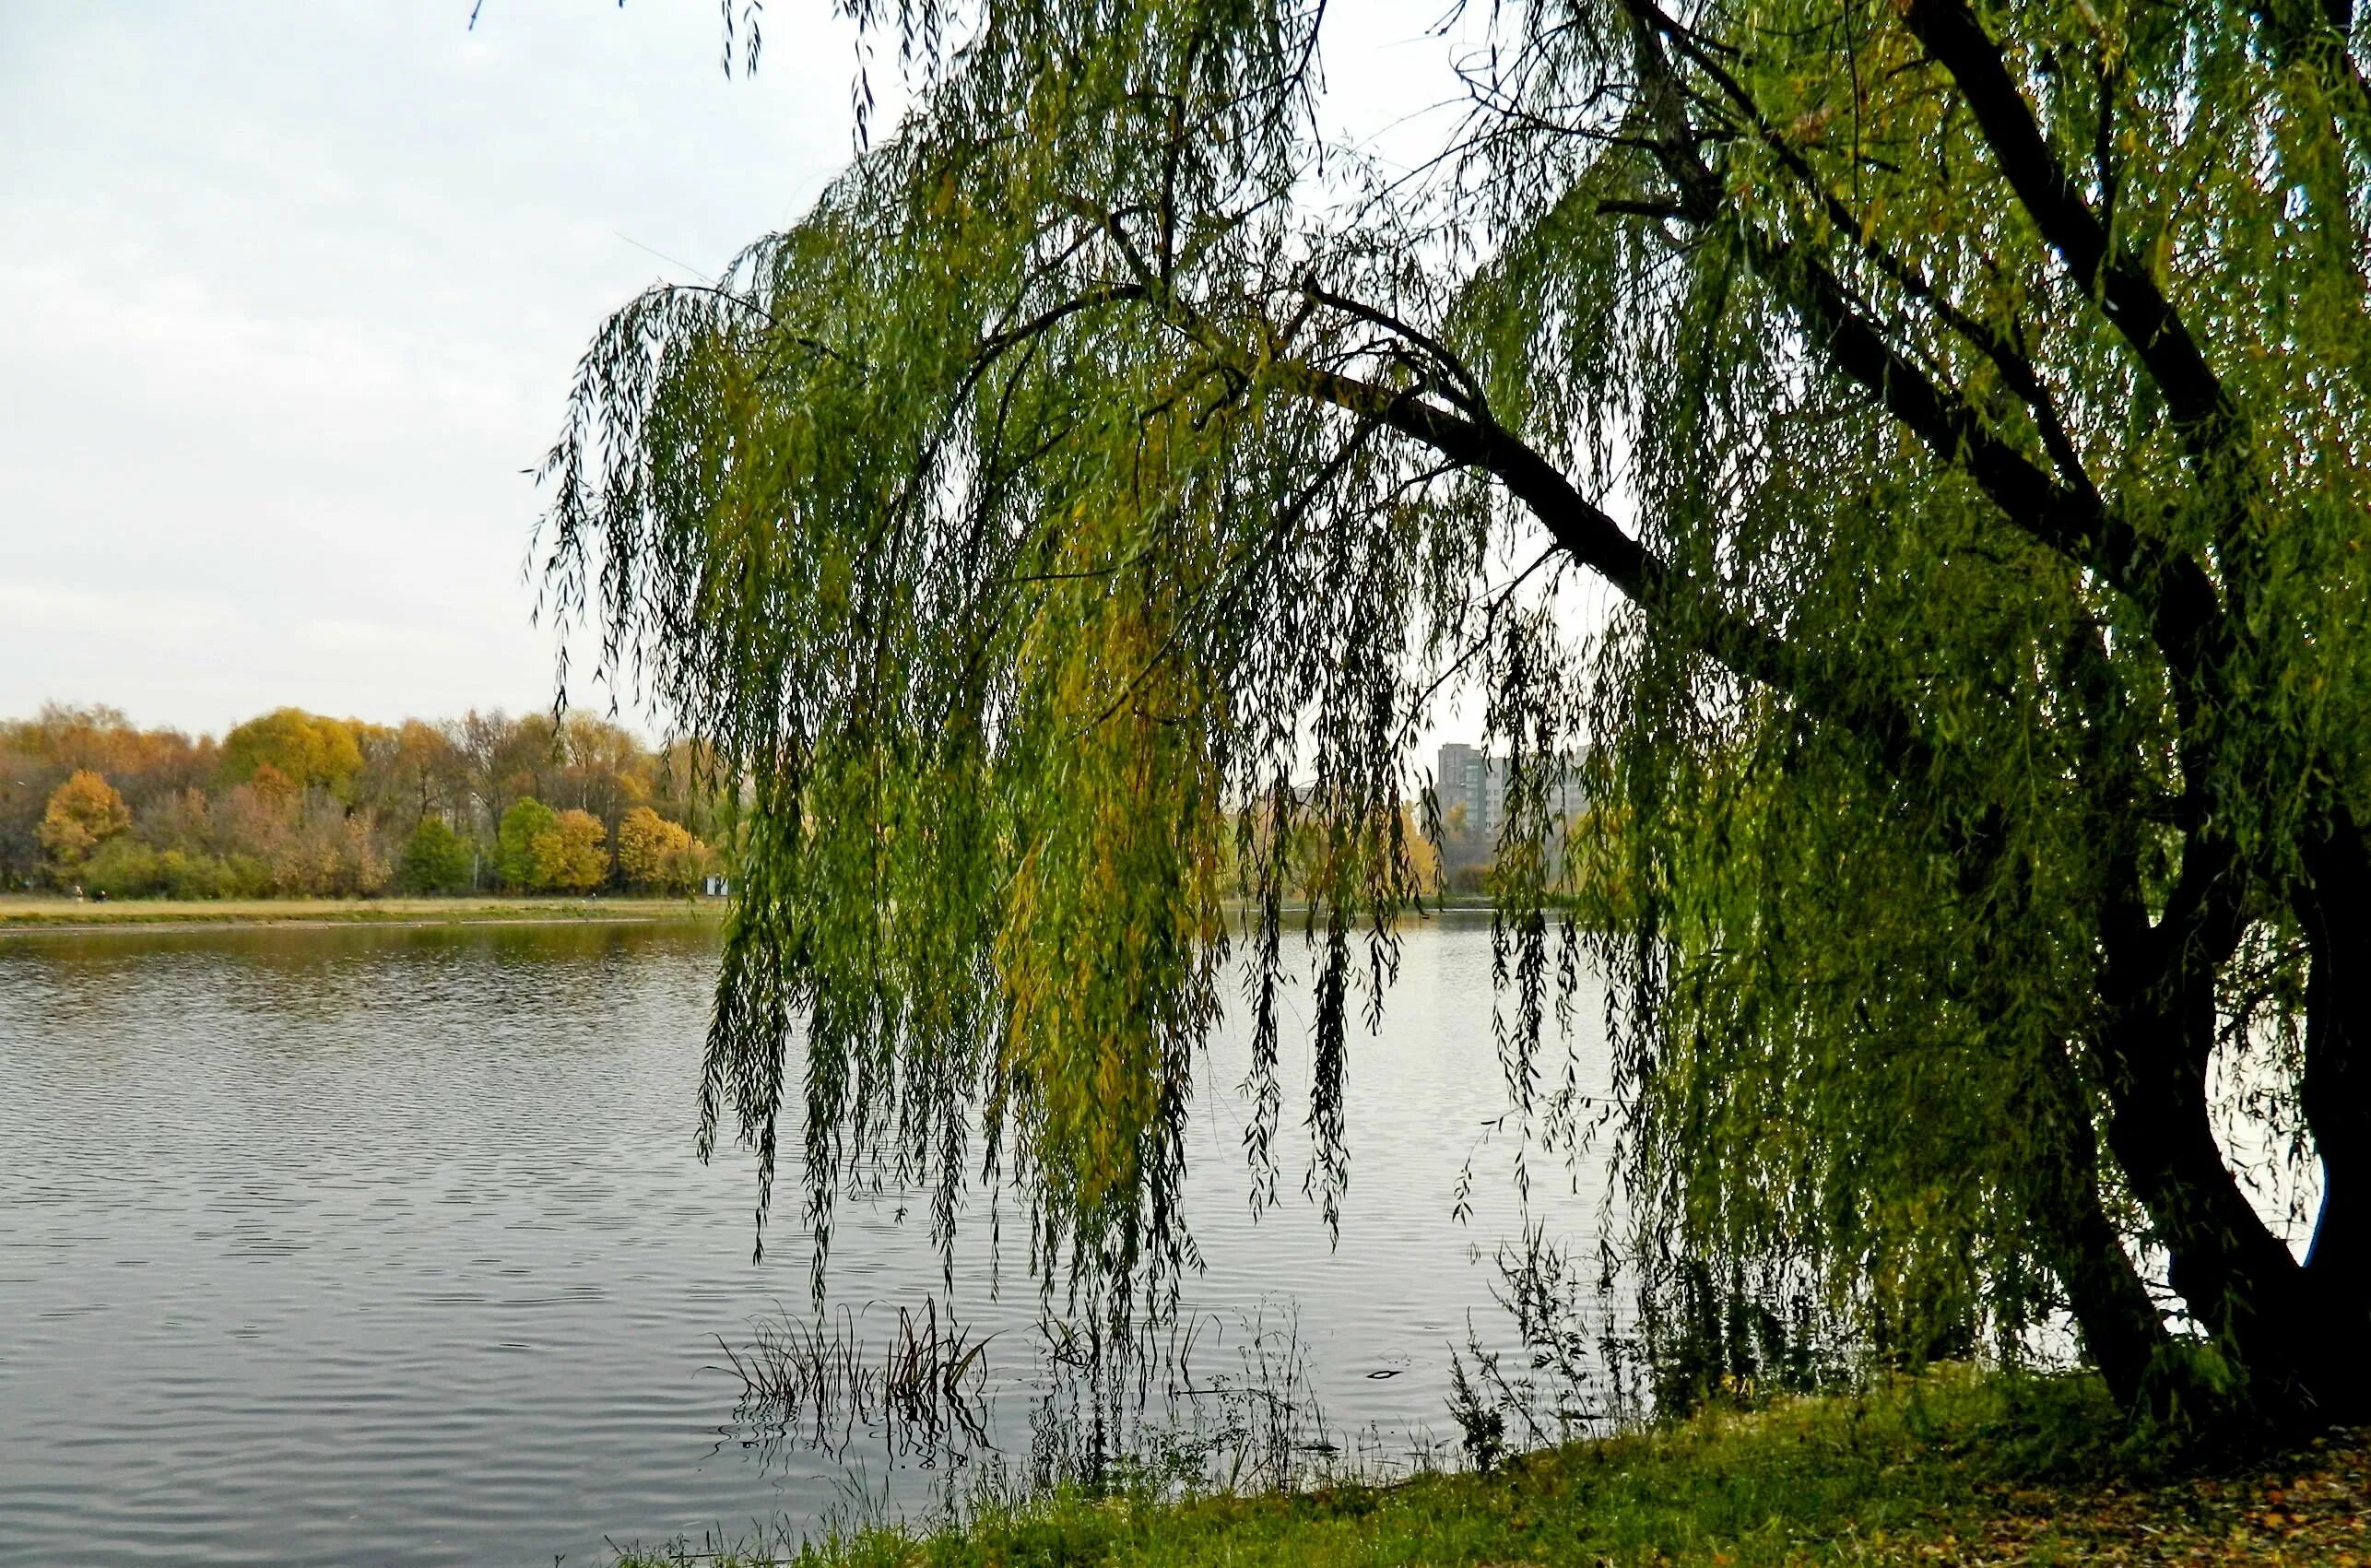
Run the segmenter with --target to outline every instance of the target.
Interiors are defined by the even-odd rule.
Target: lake
[[[715,950],[713,933],[691,926],[551,924],[436,928],[266,927],[0,937],[0,1563],[599,1563],[613,1542],[787,1530],[927,1496],[931,1471],[861,1421],[832,1452],[754,1433],[724,1349],[749,1345],[757,1322],[812,1322],[795,1168],[785,1169],[763,1263],[751,1262],[753,1169],[737,1149],[704,1167],[692,1155],[694,1094]],[[1455,917],[1411,930],[1384,1030],[1353,1039],[1347,1109],[1353,1164],[1338,1247],[1296,1187],[1306,1141],[1285,1158],[1282,1207],[1252,1221],[1241,1145],[1244,1041],[1230,1031],[1214,1044],[1197,1093],[1190,1216],[1208,1267],[1186,1290],[1206,1384],[1290,1359],[1335,1444],[1382,1465],[1455,1433],[1446,1410],[1451,1346],[1508,1338],[1491,1252],[1519,1228],[1507,1138],[1483,1138],[1506,1100],[1492,1042],[1488,925]],[[959,1256],[952,1302],[982,1355],[989,1446],[1019,1454],[1048,1373],[1030,1349],[1037,1305],[1009,1227],[998,1299],[974,1223]],[[919,1206],[892,1192],[842,1210],[830,1259],[833,1321],[881,1335],[942,1289]],[[1598,1195],[1554,1165],[1535,1173],[1530,1217],[1590,1251]],[[1459,1173],[1473,1160],[1473,1217],[1453,1220]]]

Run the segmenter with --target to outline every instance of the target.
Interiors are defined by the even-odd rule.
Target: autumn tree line
[[[136,726],[114,708],[47,705],[32,719],[0,721],[0,891],[46,888],[119,897],[234,898],[457,894],[496,890],[523,893],[690,892],[722,867],[717,823],[692,789],[693,758],[682,744],[654,750],[630,731],[595,717],[471,712],[457,719],[380,725],[283,708],[238,724],[220,737]]]

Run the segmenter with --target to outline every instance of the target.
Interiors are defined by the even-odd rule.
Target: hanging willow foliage
[[[1531,1138],[1569,1150],[1591,1112],[1556,1043],[1587,946],[1608,979],[1631,1256],[1655,1280],[1792,1279],[1889,1352],[1914,1357],[2016,1337],[2063,1305],[2122,1397],[2165,1403],[2185,1359],[2133,1261],[2153,1256],[2249,1409],[2281,1424],[2371,1409],[2371,885],[2365,647],[2366,91],[2343,8],[2073,0],[1988,12],[1959,0],[1523,3],[1475,18],[1465,105],[1424,171],[1386,180],[1320,135],[1316,0],[866,1],[859,21],[898,30],[919,100],[791,230],[756,243],[713,286],[656,288],[611,318],[587,355],[548,474],[556,601],[600,622],[611,678],[638,677],[713,753],[748,843],[710,1039],[702,1126],[737,1125],[773,1183],[788,1041],[806,1038],[803,1177],[820,1240],[843,1184],[870,1171],[932,1186],[943,1239],[975,1167],[1026,1195],[1035,1264],[1122,1315],[1192,1261],[1176,1207],[1191,1064],[1222,1007],[1231,896],[1244,898],[1256,1192],[1276,1191],[1282,986],[1306,949],[1314,984],[1311,1185],[1331,1214],[1348,1171],[1340,1091],[1350,1042],[1383,1004],[1416,885],[1403,803],[1422,788],[1411,752],[1443,683],[1469,682],[1515,766],[1497,866],[1500,1056]],[[2275,1121],[2319,1161],[2326,1199],[2306,1263],[2259,1219],[2214,1141],[2206,1083],[2214,1055],[2263,1067]],[[1583,831],[1563,837],[1550,786],[1586,741],[1596,796]],[[1585,646],[1554,608],[1567,581],[1610,584],[1619,607]]]

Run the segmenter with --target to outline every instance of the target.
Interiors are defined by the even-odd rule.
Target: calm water
[[[713,937],[671,927],[540,925],[431,930],[334,928],[0,937],[0,1562],[598,1563],[616,1542],[817,1521],[860,1491],[911,1491],[879,1444],[839,1456],[743,1444],[719,1347],[779,1305],[805,1316],[808,1255],[796,1231],[796,1171],[762,1266],[750,1262],[752,1176],[739,1154],[704,1168],[691,1155],[692,1097],[714,956]],[[1489,1251],[1516,1226],[1504,1144],[1481,1148],[1473,1222],[1451,1220],[1458,1173],[1505,1101],[1491,1042],[1487,928],[1449,923],[1413,931],[1384,1033],[1352,1044],[1352,1180],[1338,1249],[1297,1197],[1252,1224],[1244,1201],[1240,1041],[1217,1045],[1197,1102],[1193,1224],[1209,1267],[1188,1289],[1221,1360],[1250,1321],[1296,1324],[1316,1396],[1336,1432],[1368,1431],[1386,1446],[1445,1432],[1449,1346],[1475,1326],[1501,1338]],[[832,1295],[876,1320],[938,1286],[938,1259],[894,1195],[843,1213],[832,1253]],[[996,1439],[1023,1444],[1034,1291],[1008,1276],[1000,1302],[971,1249],[954,1288],[965,1321],[989,1333]],[[1551,1231],[1587,1240],[1595,1195],[1533,1195]]]

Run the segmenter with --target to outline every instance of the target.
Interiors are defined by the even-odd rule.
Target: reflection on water
[[[1153,1373],[1132,1405],[1105,1383],[1061,1377],[1062,1341],[1039,1339],[1035,1287],[995,1273],[983,1206],[967,1218],[950,1310],[926,1224],[898,1222],[908,1193],[851,1206],[836,1229],[828,1315],[867,1350],[836,1375],[867,1385],[870,1416],[843,1401],[836,1441],[811,1444],[751,1405],[731,1362],[810,1322],[805,1250],[785,1235],[750,1262],[752,1173],[738,1156],[699,1165],[689,1135],[714,949],[700,929],[618,925],[27,933],[0,941],[0,1562],[597,1562],[616,1541],[815,1523],[859,1489],[896,1505],[930,1497],[933,1477],[882,1416],[947,1373],[986,1442],[941,1408],[936,1452],[953,1435],[1013,1476],[1074,1475],[1123,1452],[1235,1479],[1292,1476],[1339,1456],[1411,1455],[1449,1425],[1450,1348],[1494,1326],[1492,1247],[1516,1232],[1504,1147],[1483,1137],[1504,1102],[1490,1037],[1487,929],[1447,924],[1413,931],[1383,1034],[1353,1042],[1348,1107],[1353,1167],[1338,1249],[1303,1206],[1248,1215],[1240,1147],[1242,1042],[1219,1042],[1198,1088],[1190,1214],[1208,1268],[1188,1283],[1186,1376]],[[1593,1190],[1546,1202],[1535,1184],[1531,1211],[1562,1235],[1592,1230]],[[1451,1221],[1468,1158],[1477,1169],[1473,1219]]]
[[[996,1336],[976,1337],[950,1314],[942,1319],[935,1297],[926,1299],[920,1310],[898,1306],[893,1327],[878,1346],[866,1335],[866,1316],[844,1305],[817,1316],[777,1315],[756,1320],[741,1346],[720,1334],[718,1343],[731,1373],[743,1385],[733,1421],[745,1446],[762,1449],[776,1459],[808,1452],[834,1458],[855,1450],[860,1441],[879,1444],[891,1458],[931,1468],[956,1463],[991,1446],[987,1351]]]
[[[1126,1347],[1103,1348],[1050,1314],[1026,1331],[1011,1364],[997,1373],[987,1354],[999,1335],[981,1338],[934,1311],[899,1309],[893,1329],[879,1342],[865,1336],[866,1315],[843,1308],[818,1318],[759,1320],[742,1348],[723,1340],[730,1369],[744,1384],[733,1425],[743,1444],[773,1463],[798,1463],[812,1454],[843,1458],[866,1448],[942,1479],[933,1501],[942,1510],[958,1510],[982,1488],[999,1497],[1071,1487],[1088,1491],[1288,1490],[1342,1476],[1377,1479],[1409,1466],[1438,1463],[1429,1433],[1366,1431],[1354,1456],[1337,1441],[1316,1387],[1296,1311],[1289,1302],[1251,1314],[1206,1310],[1162,1315]],[[1398,1375],[1402,1367],[1380,1367],[1365,1374],[1373,1382]],[[1014,1402],[1026,1404],[1025,1420],[1010,1415]]]

